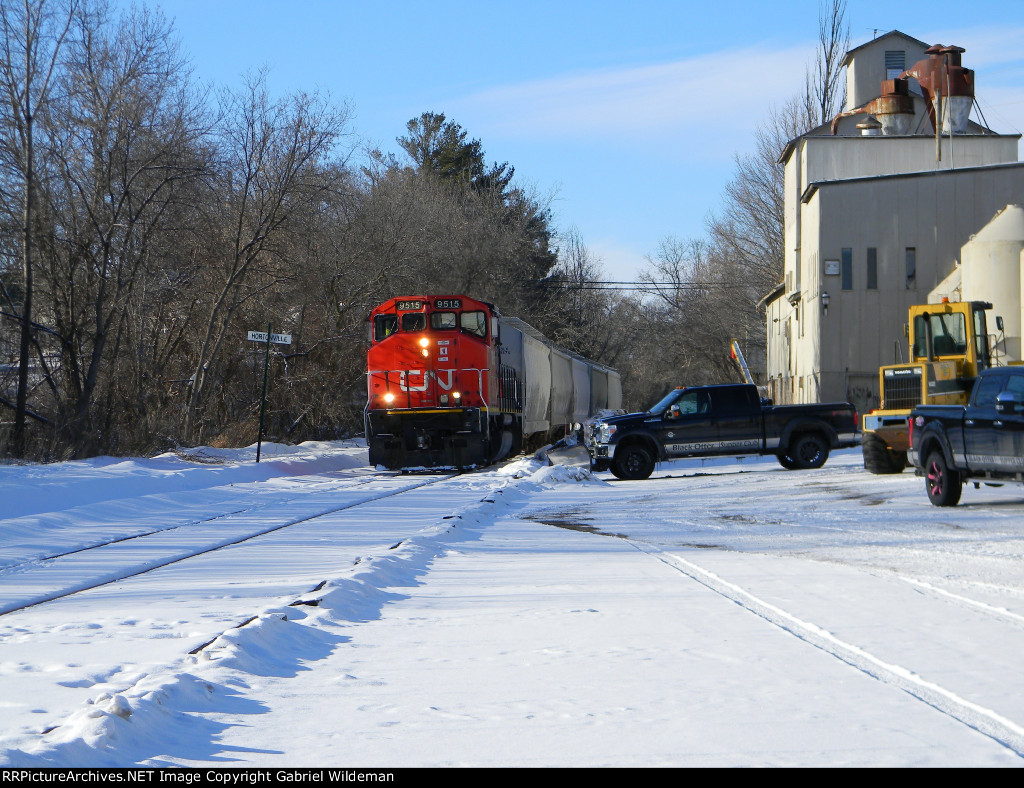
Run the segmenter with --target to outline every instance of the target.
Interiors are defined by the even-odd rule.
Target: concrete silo
[[[1007,355],[1002,362],[1021,360],[1022,313],[1021,308],[1024,297],[1021,272],[1024,256],[1024,206],[1011,204],[1003,209],[961,248],[962,297],[964,301],[975,300],[989,301],[993,304],[992,315],[1003,316]],[[994,329],[994,321],[989,320],[990,329]]]

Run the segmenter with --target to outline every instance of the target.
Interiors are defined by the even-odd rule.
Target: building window
[[[897,79],[901,73],[905,70],[905,51],[885,51],[885,62],[886,80]]]
[[[906,289],[916,289],[917,285],[916,280],[916,247],[906,247],[905,253]]]
[[[841,254],[841,290],[853,290],[853,260],[852,249],[848,248],[843,248]]]
[[[877,275],[877,248],[867,248],[866,263],[866,289],[871,290],[878,290]]]

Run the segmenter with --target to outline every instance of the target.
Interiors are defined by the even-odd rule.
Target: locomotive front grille
[[[883,376],[883,390],[882,395],[883,407],[887,410],[909,410],[922,403],[922,367],[916,367],[885,370]]]

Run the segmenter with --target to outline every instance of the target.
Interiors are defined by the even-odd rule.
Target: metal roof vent
[[[865,121],[858,123],[856,127],[860,132],[861,136],[881,136],[883,126],[876,118],[869,116]]]

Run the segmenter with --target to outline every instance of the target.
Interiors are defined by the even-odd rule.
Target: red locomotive
[[[370,348],[368,352],[368,397],[364,417],[370,464],[395,469],[450,467],[469,468],[483,466],[519,452],[527,438],[583,421],[600,409],[620,407],[622,389],[617,372],[555,346],[531,327],[516,318],[502,318],[494,305],[462,295],[392,297],[370,313]]]

